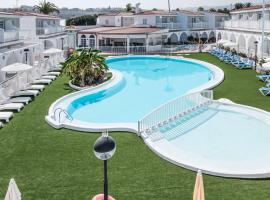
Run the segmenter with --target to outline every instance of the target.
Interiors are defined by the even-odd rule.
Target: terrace
[[[24,199],[49,199],[53,200],[72,199],[88,199],[101,191],[100,180],[102,173],[99,160],[95,159],[91,149],[94,142],[99,136],[99,134],[80,133],[68,130],[55,130],[45,123],[44,118],[51,103],[62,96],[72,92],[66,84],[68,80],[64,75],[50,86],[28,106],[1,130],[0,139],[1,172],[2,178],[0,182],[1,196],[4,196],[8,182],[11,176],[15,178],[23,194]],[[137,199],[189,199],[192,195],[194,183],[195,173],[173,165],[155,155],[136,135],[117,132],[112,134],[117,142],[117,152],[110,162],[109,176],[110,180],[110,193],[117,199],[132,199],[135,195]],[[264,84],[255,79],[255,72],[251,70],[241,71],[232,67],[207,54],[192,54],[187,57],[206,61],[215,64],[224,70],[227,79],[215,89],[215,98],[228,98],[235,102],[260,108],[270,111],[269,106],[269,99],[260,95],[257,89]],[[244,199],[248,200],[259,199],[267,199],[270,194],[268,188],[269,180],[246,180],[228,179],[209,176],[204,176],[206,199]]]

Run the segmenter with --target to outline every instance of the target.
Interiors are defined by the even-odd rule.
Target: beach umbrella
[[[199,170],[197,174],[195,185],[193,196],[193,200],[203,200],[205,199],[204,194],[204,190],[203,179],[201,170]]]
[[[269,72],[270,70],[270,62],[265,62],[267,63],[263,63],[262,66],[261,70],[267,72]]]
[[[11,179],[9,183],[8,189],[4,200],[21,200],[21,192],[20,192],[14,179]]]

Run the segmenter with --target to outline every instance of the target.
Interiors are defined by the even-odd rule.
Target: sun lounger
[[[36,80],[35,80],[31,83],[34,84],[43,84],[47,85],[51,84],[52,80],[48,79],[38,79]]]
[[[12,95],[12,97],[25,96],[31,96],[36,97],[39,93],[39,91],[37,90],[30,90],[26,89],[28,90],[23,90],[16,92]]]
[[[24,106],[24,104],[22,103],[8,103],[0,105],[0,111],[14,110],[18,112],[22,111],[21,110]]]
[[[45,85],[31,85],[26,89],[32,90],[36,90],[43,91],[45,89]]]
[[[270,87],[263,87],[258,90],[260,91],[262,95],[267,96],[270,94]]]
[[[270,75],[257,75],[256,77],[260,79],[261,81],[265,82],[269,80],[270,80]]]
[[[12,97],[12,98],[7,100],[8,103],[22,103],[27,104],[31,102],[32,100],[32,98],[30,97]]]
[[[0,120],[2,120],[8,122],[9,122],[12,117],[13,117],[13,113],[11,112],[0,112]]]
[[[62,73],[61,72],[53,71],[47,73],[44,75],[49,75],[58,76]]]
[[[51,75],[44,75],[40,78],[45,79],[54,80],[58,77]]]

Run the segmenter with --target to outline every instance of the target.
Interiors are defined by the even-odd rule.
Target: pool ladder
[[[67,112],[67,110],[60,108],[58,108],[54,110],[54,116],[53,117],[55,121],[57,120],[56,117],[57,111],[59,111],[58,116],[58,123],[62,122],[61,121],[61,114],[64,113],[65,114],[65,118],[71,121],[73,121],[73,117]]]

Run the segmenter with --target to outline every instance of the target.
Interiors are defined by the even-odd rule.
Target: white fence
[[[138,54],[157,53],[163,53],[182,52],[198,52],[200,47],[199,48],[199,44],[188,44],[186,45],[159,45],[139,46],[130,46],[129,48],[126,46],[99,46],[98,49],[105,53],[112,53],[121,54],[119,53],[125,54],[129,53],[134,54]],[[202,44],[201,47],[202,51],[207,49],[212,44]],[[83,47],[86,48],[90,48],[88,47]]]
[[[144,118],[138,121],[138,134],[141,135],[145,133],[150,134],[155,131],[160,127],[180,118],[187,114],[196,110],[212,102],[213,98],[213,92],[209,90],[205,90],[200,92],[194,93],[174,99],[174,100],[167,103],[163,105],[144,117]]]

